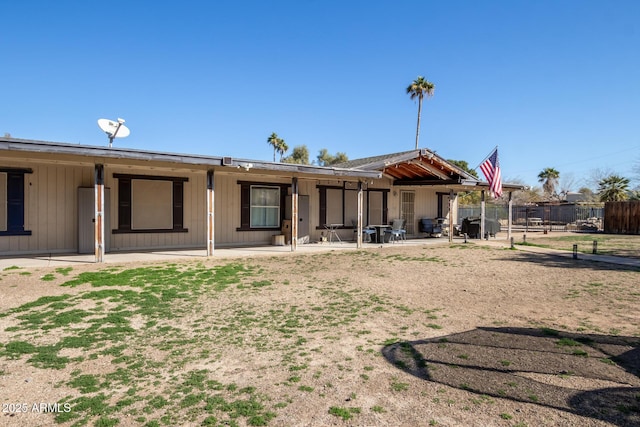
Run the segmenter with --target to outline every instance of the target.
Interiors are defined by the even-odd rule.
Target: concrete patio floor
[[[295,254],[303,254],[343,250],[357,250],[356,243],[349,241],[344,242],[299,244],[296,251],[292,253],[290,245],[280,246],[270,246],[272,245],[215,248],[212,258],[217,259],[262,256],[281,256]],[[91,254],[41,254],[10,257],[0,257],[0,270],[10,267],[32,268],[41,267],[54,267],[84,264],[95,264],[95,256]],[[123,252],[112,252],[104,254],[104,264],[119,264],[137,262],[175,261],[181,259],[207,259],[206,249],[187,249],[183,250],[151,251]],[[445,244],[449,242],[448,237],[440,238],[426,238],[410,239],[401,242],[380,244],[374,243],[363,243],[363,249],[382,248],[403,245],[420,245]],[[456,241],[463,239],[456,237]]]
[[[299,244],[296,251],[292,253],[290,245],[282,246],[274,246],[270,245],[216,248],[211,258],[216,259],[267,256],[288,256],[298,254],[321,253],[319,252],[358,250],[355,242],[349,241],[344,242]],[[95,264],[95,256],[91,254],[40,254],[11,257],[0,257],[0,271],[10,267],[30,268],[49,267],[59,267],[85,264]],[[136,262],[150,262],[169,261],[174,262],[181,259],[207,259],[206,249],[186,249],[181,250],[125,252],[116,252],[104,254],[104,264],[122,264]],[[382,249],[405,245],[409,246],[436,245],[450,244],[448,237],[444,236],[440,238],[417,238],[399,242],[382,244],[374,243],[363,243],[362,250]],[[636,258],[626,258],[599,254],[595,255],[580,253],[578,259],[621,265],[631,267],[640,268],[640,260]],[[540,247],[518,245],[517,250],[569,258],[573,257],[573,252]],[[469,243],[505,248],[510,247],[510,243],[505,234],[489,240],[469,239]],[[453,243],[463,243],[465,238],[456,236],[452,239]]]

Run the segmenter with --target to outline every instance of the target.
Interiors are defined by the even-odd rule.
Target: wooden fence
[[[640,201],[626,201],[622,202],[605,202],[604,227],[605,233],[616,234],[640,234]]]

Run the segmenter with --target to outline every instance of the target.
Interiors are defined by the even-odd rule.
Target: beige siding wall
[[[316,229],[322,225],[319,222],[319,191],[317,187],[317,180],[299,180],[299,195],[308,196],[309,198],[309,235],[311,241],[319,241],[321,230]]]
[[[0,236],[0,255],[27,253],[56,253],[77,251],[77,188],[81,186],[90,186],[93,182],[93,167],[68,164],[61,165],[53,164],[35,164],[31,162],[10,161],[2,160],[2,166],[21,168],[31,168],[33,173],[25,175],[25,229],[33,233],[29,236]]]
[[[241,224],[240,209],[240,186],[237,181],[252,181],[263,183],[291,184],[291,179],[261,177],[244,174],[230,174],[216,173],[214,177],[215,199],[215,246],[266,244],[270,244],[273,235],[278,233],[272,230],[258,231],[237,231]],[[299,184],[299,194],[305,194],[306,189],[303,180]]]
[[[75,158],[63,156],[59,159],[39,159],[34,161],[22,159],[2,159],[3,167],[31,168],[34,173],[25,175],[25,229],[32,231],[32,236],[0,236],[0,255],[27,253],[45,253],[78,252],[78,208],[77,187],[93,187],[94,167],[92,159],[81,158],[85,163],[78,162]],[[110,221],[112,230],[118,228],[118,181],[113,174],[124,174],[147,175],[189,178],[184,184],[184,226],[189,231],[185,233],[141,233],[111,234],[110,251],[167,248],[204,248],[206,244],[206,170],[198,166],[186,167],[161,165],[151,162],[133,162],[114,165],[105,162],[105,184],[110,190]],[[215,246],[269,244],[276,231],[238,231],[240,224],[240,188],[238,181],[253,181],[263,183],[291,184],[291,178],[263,176],[243,171],[229,171],[222,169],[214,174],[215,192]],[[389,189],[387,217],[389,221],[400,216],[400,192],[404,190],[415,192],[415,219],[437,216],[437,191],[449,192],[446,188],[423,187],[392,187],[390,179],[383,179],[374,181],[369,187],[379,189]],[[320,181],[313,178],[299,178],[299,194],[309,198],[309,232],[311,241],[317,241],[325,230],[319,222],[319,193],[317,185],[341,185],[340,180]],[[353,235],[350,229],[340,231],[342,237],[349,238]]]
[[[206,247],[206,241],[205,217],[206,211],[206,171],[182,171],[142,168],[122,168],[105,166],[106,174],[106,186],[111,188],[110,212],[112,229],[118,229],[118,180],[113,177],[114,174],[126,174],[147,175],[189,178],[184,184],[184,227],[189,231],[185,233],[140,233],[112,234],[111,243],[111,251],[162,248],[185,248]]]

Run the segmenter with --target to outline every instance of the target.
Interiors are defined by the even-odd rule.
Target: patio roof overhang
[[[489,183],[481,181],[465,171],[428,150],[423,149],[416,152],[405,153],[395,158],[388,159],[383,166],[383,174],[391,178],[394,186],[437,186],[459,191],[488,190]],[[503,190],[510,191],[524,190],[524,185],[503,183]]]

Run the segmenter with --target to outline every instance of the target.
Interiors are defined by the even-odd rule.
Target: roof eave
[[[370,171],[355,169],[281,163],[277,163],[246,159],[227,158],[228,162],[223,162],[224,156],[208,156],[188,154],[169,153],[132,149],[100,147],[96,146],[16,139],[12,138],[0,138],[0,150],[8,150],[26,152],[32,152],[48,154],[63,154],[110,159],[120,159],[167,162],[190,165],[211,166],[222,166],[232,168],[243,168],[247,170],[254,169],[268,171],[277,171],[291,173],[361,178],[381,178],[382,173],[378,171]]]

